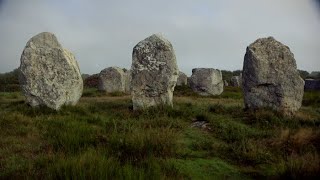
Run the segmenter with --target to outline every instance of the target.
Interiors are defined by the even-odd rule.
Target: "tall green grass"
[[[85,92],[91,92],[75,106],[65,106],[59,111],[54,111],[45,107],[33,108],[26,105],[21,94],[0,94],[0,179],[7,179],[120,179],[215,179],[228,178],[235,179],[258,178],[314,178],[320,176],[319,167],[320,112],[314,101],[305,104],[297,116],[289,118],[267,109],[260,110],[256,112],[243,111],[241,90],[237,88],[227,88],[225,93],[219,96],[202,98],[188,92],[178,92],[180,97],[175,99],[174,108],[165,106],[141,111],[133,111],[130,97],[117,94],[117,98],[110,94],[106,95],[91,89]],[[207,128],[195,127],[191,125],[196,121],[203,121],[209,124]],[[312,95],[306,94],[305,100]],[[228,104],[229,100],[236,103]]]

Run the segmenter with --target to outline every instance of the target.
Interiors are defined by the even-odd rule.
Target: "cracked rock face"
[[[160,35],[159,34],[155,34],[138,43],[133,49],[132,59],[131,74],[132,78],[131,83],[132,92],[131,92],[134,110],[147,108],[153,106],[163,105],[167,105],[172,106],[173,92],[176,85],[177,80],[179,72],[173,47],[170,42]]]
[[[258,109],[263,107],[267,107],[283,113],[285,115],[293,115],[301,106],[304,90],[304,80],[300,77],[293,54],[288,47],[277,41],[272,37],[267,38],[262,38],[257,40],[249,46],[248,45],[244,59],[243,72],[243,79],[242,77],[243,84],[244,100],[246,108],[253,109]]]
[[[26,102],[33,107],[38,106],[45,106],[57,110],[63,105],[75,105],[81,97],[83,89],[83,82],[77,61],[75,59],[72,53],[62,47],[53,33],[43,32],[31,38],[27,43],[21,56],[21,62],[19,70],[20,71],[19,80],[21,88],[26,98]]]
[[[126,79],[126,75],[122,68],[116,67],[109,67],[107,68],[102,70],[99,74],[99,81],[98,88],[100,91],[104,91],[108,93],[117,92],[125,92],[126,85],[125,87]]]
[[[211,68],[194,68],[196,69],[192,69],[192,75],[189,80],[189,84],[193,91],[203,96],[216,95],[220,95],[223,91],[224,83],[222,79],[222,74],[220,70]]]
[[[187,85],[187,75],[184,73],[180,71],[179,74],[177,81],[177,86],[180,86]]]

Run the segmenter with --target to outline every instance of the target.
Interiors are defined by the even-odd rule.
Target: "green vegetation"
[[[242,72],[242,70],[229,71],[227,70],[221,70],[222,74],[222,79],[228,81],[226,82],[230,83],[231,77],[234,76],[239,76]]]
[[[11,92],[20,91],[18,76],[19,73],[18,69],[14,69],[13,71],[7,73],[1,74],[0,72],[0,92]]]
[[[130,97],[119,93],[107,95],[94,89],[85,89],[84,95],[77,106],[65,106],[59,111],[54,111],[44,107],[32,108],[26,105],[20,93],[0,93],[0,179],[107,179],[218,179],[225,178],[240,179],[273,178],[314,178],[320,176],[320,127],[320,119],[319,92],[306,92],[303,106],[295,117],[287,118],[267,109],[254,112],[244,112],[241,90],[236,88],[228,87],[222,95],[209,97],[200,97],[194,94],[186,87],[177,87],[174,99],[174,108],[168,107],[151,108],[145,111],[133,111]],[[192,127],[194,121],[204,121],[208,123],[208,128]]]
[[[301,77],[301,78],[305,80],[305,78],[306,80],[309,75],[309,72],[304,70],[298,70]]]

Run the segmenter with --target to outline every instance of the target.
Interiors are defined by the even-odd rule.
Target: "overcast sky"
[[[26,43],[32,36],[44,31],[55,33],[62,45],[73,52],[79,63],[82,73],[97,73],[108,66],[115,66],[130,68],[131,62],[132,49],[138,42],[155,33],[161,33],[173,44],[180,70],[190,75],[193,67],[207,67],[230,70],[242,69],[244,54],[247,46],[258,38],[262,37],[273,36],[279,41],[289,46],[295,57],[299,69],[311,71],[320,70],[320,15],[319,6],[312,0],[156,0],[25,0],[0,0],[0,73],[7,72],[19,66],[21,54]]]

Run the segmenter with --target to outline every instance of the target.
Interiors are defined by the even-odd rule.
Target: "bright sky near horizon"
[[[163,0],[159,1],[145,0],[67,0],[27,0],[0,0],[0,73],[7,72],[19,67],[21,53],[28,40],[33,36],[41,32],[46,31],[54,33],[62,45],[73,52],[80,66],[81,72],[90,74],[97,73],[106,67],[115,66],[126,68],[130,68],[131,62],[132,49],[138,42],[155,33],[161,33],[172,43],[175,50],[180,70],[190,75],[192,68],[201,67],[208,67],[229,70],[242,69],[244,55],[247,46],[258,38],[272,36],[289,47],[294,54],[299,69],[310,71],[320,70],[320,9],[315,0],[188,0]]]

